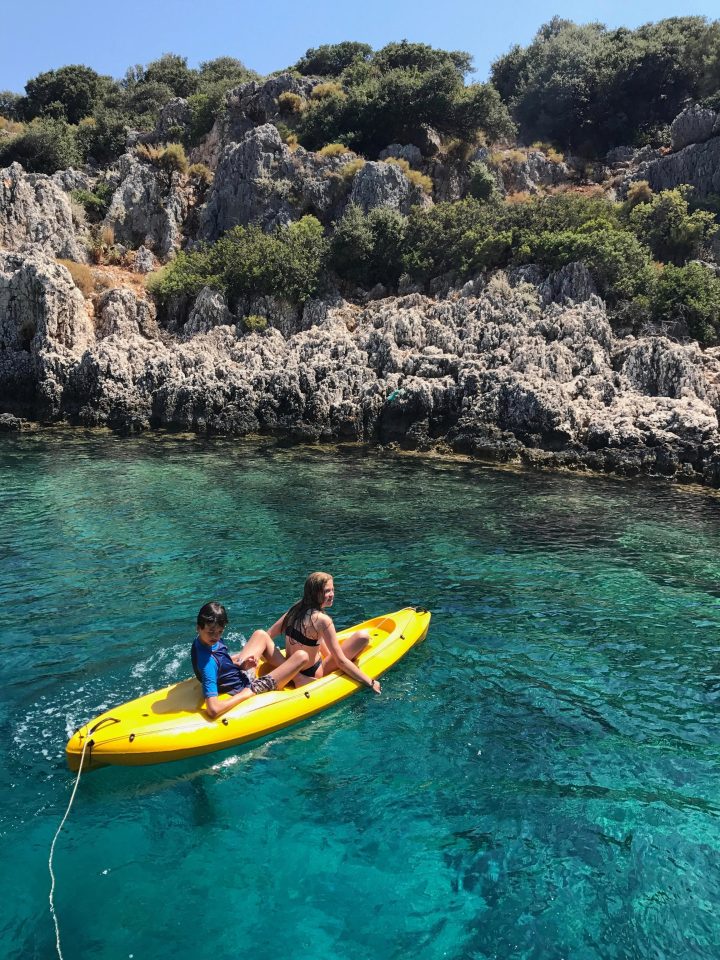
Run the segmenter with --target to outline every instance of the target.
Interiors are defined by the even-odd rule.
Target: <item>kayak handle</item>
[[[97,731],[100,727],[106,724],[113,724],[121,722],[115,718],[109,717],[101,720],[88,730],[88,734],[91,735]]]

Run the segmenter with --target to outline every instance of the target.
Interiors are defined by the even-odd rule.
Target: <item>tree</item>
[[[174,96],[186,98],[197,90],[198,84],[198,74],[187,66],[187,58],[171,53],[165,53],[158,59],[149,63],[144,70],[144,75],[141,82],[148,84],[163,84],[171,89]]]
[[[72,65],[42,73],[28,81],[25,88],[26,95],[21,104],[26,118],[31,119],[49,114],[57,119],[63,119],[72,124],[76,124],[84,117],[91,115],[112,83],[111,78],[100,75],[90,68],[82,65]]]
[[[339,76],[343,71],[357,60],[364,61],[368,60],[372,54],[372,47],[364,43],[345,41],[340,43],[323,45],[317,48],[309,48],[305,54],[295,65],[295,69],[302,74],[308,76]]]
[[[450,65],[461,79],[472,70],[472,58],[470,54],[463,51],[444,51],[422,43],[412,43],[406,40],[388,44],[374,55],[373,64],[381,72],[386,72],[398,69],[409,69],[427,72]]]
[[[13,162],[18,162],[29,172],[50,174],[79,164],[81,159],[72,129],[62,120],[38,119],[33,121],[27,129],[0,148],[0,167],[6,166]]]
[[[634,31],[623,28],[609,32],[601,23],[579,25],[557,18],[541,28],[532,43],[526,48],[515,47],[492,65],[491,80],[512,112],[524,141],[547,140],[584,153],[603,153],[614,145],[652,139],[676,116],[687,98],[701,98],[716,89],[720,72],[720,24],[701,17],[678,17],[646,25]]]
[[[366,155],[374,156],[391,142],[411,142],[421,136],[423,127],[430,126],[451,137],[471,138],[482,128],[493,138],[512,133],[513,127],[506,109],[493,89],[487,83],[464,87],[460,63],[462,54],[435,50],[422,44],[405,43],[385,47],[369,63],[353,64],[341,76],[342,86],[331,95],[312,99],[298,126],[298,135],[304,145],[316,149],[329,142],[341,142]]]
[[[21,103],[22,99],[20,95],[8,90],[0,91],[0,116],[13,121],[21,120]]]

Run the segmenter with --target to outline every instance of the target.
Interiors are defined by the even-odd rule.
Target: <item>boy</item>
[[[256,694],[281,689],[301,670],[309,665],[309,653],[299,650],[286,659],[266,631],[256,630],[240,653],[231,656],[221,637],[228,622],[227,611],[221,603],[209,602],[201,608],[197,617],[197,635],[192,645],[191,656],[195,675],[202,684],[207,713],[211,718],[216,719],[244,700]],[[276,668],[263,677],[252,677],[249,672],[258,666],[260,659],[265,659]],[[231,694],[227,700],[220,700],[219,695],[225,693]]]

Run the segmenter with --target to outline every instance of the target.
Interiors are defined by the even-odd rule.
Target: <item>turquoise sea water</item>
[[[48,907],[50,843],[69,799],[74,777],[64,766],[64,743],[76,726],[112,705],[187,676],[194,615],[202,601],[221,598],[231,610],[230,642],[272,622],[299,593],[305,573],[318,567],[335,573],[338,627],[415,602],[434,611],[429,637],[385,676],[381,698],[364,691],[314,720],[244,748],[159,767],[99,770],[84,777],[55,854],[56,902],[65,959],[214,957],[412,960],[706,958],[720,957],[720,500],[710,495],[644,483],[504,472],[475,465],[181,439],[125,439],[68,433],[0,440],[0,572],[2,667],[0,790],[0,957],[44,960],[54,955],[54,931]]]

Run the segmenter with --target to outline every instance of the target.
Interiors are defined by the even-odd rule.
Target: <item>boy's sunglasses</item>
[[[218,618],[201,618],[198,622],[199,626],[203,628],[214,625],[219,626],[223,629],[227,626],[228,621],[224,619]]]

